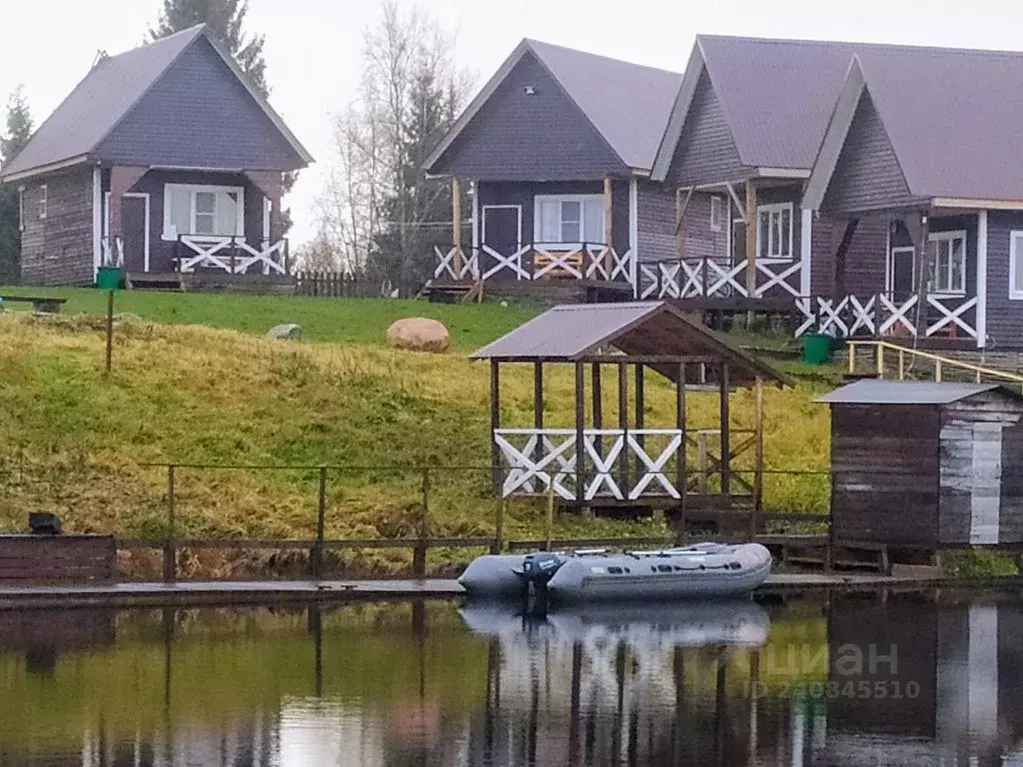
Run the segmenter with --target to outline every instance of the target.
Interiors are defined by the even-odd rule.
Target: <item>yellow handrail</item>
[[[884,341],[872,340],[850,341],[848,342],[849,354],[849,373],[855,373],[856,351],[858,347],[874,347],[876,354],[878,376],[884,378],[884,353],[886,349],[898,352],[898,380],[905,380],[905,355],[933,361],[935,369],[935,380],[940,382],[946,369],[950,367],[973,372],[978,383],[982,376],[986,376],[1020,384],[1023,388],[1023,375],[986,367],[921,350],[909,348]]]

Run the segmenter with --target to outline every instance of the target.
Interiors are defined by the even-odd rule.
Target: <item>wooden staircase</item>
[[[462,303],[481,302],[483,297],[483,281],[465,282],[457,282],[439,283],[431,279],[424,285],[417,298],[425,298],[433,303]]]

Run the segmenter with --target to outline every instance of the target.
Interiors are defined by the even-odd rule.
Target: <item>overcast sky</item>
[[[708,0],[418,0],[458,34],[458,58],[479,74],[481,84],[524,36],[681,72],[697,33],[908,43],[1019,50],[1023,25],[1023,4],[998,0],[910,2],[906,0],[857,0],[848,4],[831,0]],[[302,174],[291,198],[297,242],[307,239],[316,229],[311,205],[319,188],[322,168],[329,159],[329,113],[342,109],[353,97],[358,76],[362,30],[378,17],[376,0],[250,0],[249,29],[266,34],[266,55],[272,103],[319,162]],[[23,83],[38,125],[87,72],[99,48],[113,54],[138,45],[159,11],[160,0],[42,0],[4,4],[4,33],[0,39],[0,96]]]

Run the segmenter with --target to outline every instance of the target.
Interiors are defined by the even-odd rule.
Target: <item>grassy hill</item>
[[[490,535],[494,510],[488,483],[488,369],[468,361],[467,352],[517,325],[533,312],[527,307],[439,305],[417,302],[122,293],[117,310],[132,314],[117,320],[113,376],[104,377],[103,296],[93,291],[63,291],[70,298],[64,314],[48,318],[15,311],[0,315],[0,390],[5,416],[0,422],[0,530],[21,529],[30,510],[58,511],[69,530],[113,532],[125,537],[159,537],[165,533],[166,470],[145,463],[313,466],[324,464],[351,468],[330,474],[328,536],[390,536],[411,534],[421,493],[419,465],[478,468],[436,471],[430,480],[433,535]],[[308,470],[182,469],[176,478],[180,535],[294,538],[311,536],[315,528],[316,472]],[[828,412],[810,400],[826,383],[766,392],[766,456],[775,468],[825,468],[828,454]],[[412,315],[436,316],[451,328],[457,347],[444,357],[395,351],[382,344],[386,328],[394,318]],[[772,508],[824,510],[827,488],[826,477],[768,477],[767,505]],[[503,419],[510,425],[531,423],[532,383],[530,371],[524,369],[507,377]],[[551,377],[546,412],[549,425],[570,425],[572,417],[571,371],[564,370]],[[670,423],[674,395],[651,374],[646,406],[648,422]],[[537,534],[544,512],[530,501],[510,507],[509,535]],[[689,396],[690,427],[714,425],[715,400],[709,393]],[[269,342],[260,334],[283,320],[299,322],[309,343]],[[557,522],[561,533],[606,533],[612,525],[565,515]],[[733,402],[733,426],[752,424],[752,395],[741,391]],[[386,567],[398,553],[360,554],[361,566]],[[608,392],[604,418],[617,419],[613,392]]]

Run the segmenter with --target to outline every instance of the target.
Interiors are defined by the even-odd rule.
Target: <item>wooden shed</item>
[[[847,385],[818,400],[831,405],[832,534],[836,542],[875,542],[935,550],[960,546],[1023,544],[1023,396],[993,384],[910,382],[866,380]]]

